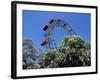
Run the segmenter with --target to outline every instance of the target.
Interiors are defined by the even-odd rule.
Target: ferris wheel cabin
[[[47,38],[46,40],[45,38],[41,43],[42,46],[45,46],[48,42]]]

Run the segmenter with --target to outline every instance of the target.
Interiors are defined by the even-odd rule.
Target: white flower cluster
[[[31,45],[27,43],[23,43],[26,45],[23,45],[23,59],[22,66],[23,64],[23,69],[36,69],[40,68],[39,61],[37,61],[37,59],[38,55],[36,55],[40,53],[33,47],[30,48],[29,46],[31,46]],[[24,42],[25,42],[25,41],[24,40]],[[32,43],[32,45],[33,45],[33,44]],[[28,46],[27,47],[27,45],[28,45]]]

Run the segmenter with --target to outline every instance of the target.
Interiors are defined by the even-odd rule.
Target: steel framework
[[[68,35],[78,35],[76,33],[67,22],[61,19],[52,19],[47,23],[49,24],[46,24],[43,28],[43,29],[45,33],[44,37],[46,38],[41,42],[42,47],[43,46],[46,46],[46,49],[57,49],[56,40],[55,42],[54,33],[54,29],[57,27],[61,27],[62,28],[70,34]]]

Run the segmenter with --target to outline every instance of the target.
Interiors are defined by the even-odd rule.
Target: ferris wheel
[[[50,49],[49,50],[53,49],[57,49],[56,41],[54,37],[54,30],[56,27],[60,27],[69,33],[69,35],[78,35],[76,33],[67,22],[61,19],[51,19],[43,28],[44,34],[44,38],[41,43],[42,46],[46,46],[46,49]]]

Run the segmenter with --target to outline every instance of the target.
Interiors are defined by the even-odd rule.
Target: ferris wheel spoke
[[[43,29],[45,33],[44,37],[46,38],[47,42],[46,43],[42,42],[42,44],[41,42],[42,46],[46,46],[46,50],[47,48],[50,49],[57,49],[57,46],[56,41],[54,37],[54,30],[56,27],[60,27],[64,29],[65,31],[69,33],[69,35],[78,35],[76,33],[67,22],[61,19],[51,19],[48,23],[48,24],[43,27]]]

